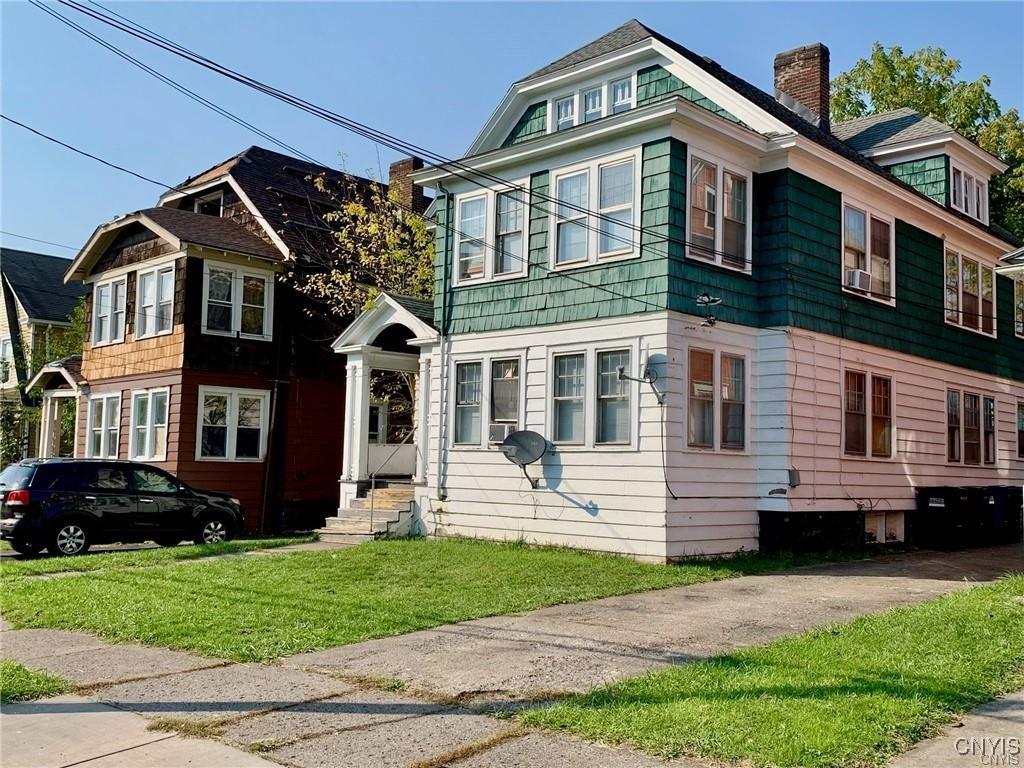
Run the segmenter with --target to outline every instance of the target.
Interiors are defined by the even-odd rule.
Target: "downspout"
[[[440,400],[439,407],[437,476],[436,481],[438,497],[442,501],[447,499],[446,479],[446,460],[445,443],[447,434],[448,386],[446,351],[446,343],[448,328],[448,302],[450,286],[449,235],[451,228],[451,197],[442,184],[438,182],[438,189],[444,197],[445,225],[442,262],[441,309],[441,321],[439,331]]]

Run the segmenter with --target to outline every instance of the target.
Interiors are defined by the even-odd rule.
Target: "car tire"
[[[196,544],[214,544],[228,541],[231,537],[230,519],[223,515],[215,514],[206,516],[200,520],[194,540]]]
[[[50,554],[58,556],[72,556],[86,553],[91,545],[91,535],[88,524],[83,521],[74,519],[60,521],[54,526],[47,549]]]
[[[10,540],[11,548],[16,552],[24,556],[33,557],[39,554],[43,549],[42,545],[34,541],[17,536]]]

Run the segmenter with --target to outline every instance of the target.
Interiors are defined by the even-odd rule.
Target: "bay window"
[[[204,333],[219,335],[239,335],[246,338],[269,340],[272,335],[272,314],[273,276],[271,272],[258,271],[226,264],[206,262],[204,266],[204,284],[202,316],[202,329]]]
[[[996,298],[995,291],[995,276],[993,268],[986,266],[956,250],[947,249],[945,255],[945,322],[991,336],[996,336],[995,317]]]
[[[173,319],[174,282],[175,266],[171,264],[159,268],[138,272],[135,329],[135,339],[167,333],[171,331]]]
[[[888,303],[894,303],[893,279],[894,243],[892,221],[870,211],[863,205],[846,202],[843,208],[843,288]]]
[[[92,339],[94,345],[99,345],[120,342],[124,340],[126,310],[126,276],[112,280],[98,283],[94,286],[93,296]]]
[[[752,209],[751,194],[751,174],[729,166],[726,162],[699,151],[689,156],[689,214],[687,218],[687,255],[733,269],[750,272],[751,230],[749,225]]]
[[[741,450],[746,447],[746,360],[742,356],[702,349],[690,348],[687,357],[687,447],[702,449]]]
[[[132,396],[130,458],[137,460],[149,460],[162,461],[166,454],[166,444],[168,420],[168,405],[169,389],[160,389],[134,392]]]
[[[844,454],[856,457],[891,458],[893,449],[892,381],[890,377],[857,371],[846,370],[844,374],[844,390],[843,394],[844,412]]]
[[[456,391],[455,404],[455,444],[480,444],[482,389],[480,362],[457,364],[455,382]]]
[[[92,396],[89,400],[88,409],[88,431],[87,454],[89,458],[117,459],[119,455],[119,437],[121,397],[119,393]]]
[[[199,405],[197,459],[204,460],[239,461],[257,461],[264,458],[266,447],[269,392],[261,390],[227,389],[200,386],[198,395]]]

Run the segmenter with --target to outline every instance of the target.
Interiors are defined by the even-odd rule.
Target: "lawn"
[[[97,553],[73,557],[44,557],[20,560],[5,558],[0,562],[0,578],[61,573],[71,573],[148,566],[183,560],[189,560],[217,555],[239,553],[259,549],[267,549],[311,541],[313,536],[283,538],[244,539],[215,544],[187,545],[147,549]]]
[[[38,671],[28,669],[16,662],[9,660],[0,660],[0,702],[27,700],[57,695],[71,689],[71,683],[63,679]]]
[[[1024,687],[1024,575],[1017,575],[992,586],[979,587],[916,606],[900,608],[688,666],[672,668],[622,682],[522,715],[525,723],[564,730],[589,739],[632,745],[660,757],[687,755],[721,761],[741,761],[757,766],[799,766],[809,768],[880,765],[965,711],[1004,692]]]
[[[720,579],[786,565],[787,559],[753,557],[678,565],[652,565],[626,558],[561,549],[465,540],[412,540],[376,541],[352,548],[128,568],[110,568],[83,575],[52,579],[8,578],[3,585],[3,615],[16,627],[47,627],[90,631],[115,641],[140,641],[238,661],[262,660],[481,617],[522,611],[550,605]],[[85,562],[80,558],[60,562]]]

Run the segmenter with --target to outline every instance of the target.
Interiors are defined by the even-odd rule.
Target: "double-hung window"
[[[453,397],[454,403],[454,444],[461,447],[482,447],[502,443],[506,436],[520,428],[522,413],[522,372],[523,360],[521,354],[496,354],[465,361],[456,361],[454,365]]]
[[[599,444],[625,444],[630,442],[630,424],[631,416],[630,391],[631,383],[620,375],[620,371],[627,374],[630,370],[630,349],[619,350],[601,351],[597,353],[597,394],[596,435],[595,442]]]
[[[960,390],[948,390],[946,411],[947,417],[947,460],[951,462],[957,462],[961,461],[962,439],[961,396]]]
[[[1014,325],[1016,336],[1024,337],[1024,278],[1019,278],[1014,281]]]
[[[457,197],[455,229],[456,249],[455,286],[491,279],[521,276],[527,274],[527,226],[529,207],[528,181],[524,181],[510,188],[475,192]]]
[[[496,209],[494,263],[492,273],[496,276],[520,273],[523,269],[525,256],[524,248],[525,242],[525,224],[526,214],[525,195],[523,191],[515,189],[495,194]]]
[[[166,453],[169,390],[164,388],[152,390],[133,392],[132,397],[130,458],[137,460],[148,460],[163,461]]]
[[[1017,405],[1016,417],[1017,431],[1017,454],[1019,458],[1024,458],[1024,402],[1018,402]]]
[[[963,460],[965,464],[977,465],[981,463],[981,399],[978,394],[965,392],[963,398],[963,429],[964,437]]]
[[[12,373],[15,371],[13,345],[11,338],[4,338],[0,340],[0,383],[6,383],[12,379]]]
[[[555,108],[555,131],[559,131],[576,126],[576,95],[570,95],[556,101]]]
[[[689,156],[689,214],[687,218],[688,244],[687,252],[689,256],[741,271],[750,271],[750,254],[752,241],[750,225],[752,206],[750,193],[751,174],[733,167],[721,160],[698,151]]]
[[[167,333],[171,331],[173,319],[174,283],[175,268],[172,263],[158,268],[139,272],[137,279],[137,291],[135,321],[135,339]]]
[[[551,435],[553,443],[570,446],[609,447],[633,445],[634,434],[636,386],[632,366],[636,353],[633,347],[610,347],[593,346],[587,349],[553,353],[549,370]]]
[[[258,461],[264,457],[266,446],[269,392],[261,390],[250,390],[202,387],[198,388],[199,408],[197,458],[201,460],[242,461]]]
[[[745,358],[738,355],[704,349],[690,348],[687,357],[687,445],[691,448],[704,449],[743,450],[746,446],[747,416],[746,410],[747,368]]]
[[[490,362],[490,388],[489,392],[490,412],[488,439],[489,443],[501,443],[506,436],[518,428],[520,413],[520,358],[495,359]]]
[[[588,225],[589,185],[589,170],[584,170],[579,172],[558,177],[556,194],[558,198],[556,232],[556,264],[568,264],[587,261],[589,236]]]
[[[197,198],[194,202],[193,209],[195,213],[220,217],[223,215],[224,192],[219,191],[214,193]]]
[[[455,444],[478,445],[481,439],[482,378],[482,366],[480,362],[468,362],[456,364],[455,390]]]
[[[604,88],[599,86],[583,92],[583,120],[585,123],[594,121],[603,116],[603,96]]]
[[[88,434],[87,452],[88,458],[117,459],[119,454],[119,441],[121,397],[119,393],[92,396],[88,408]]]
[[[611,113],[616,114],[626,111],[634,107],[632,76],[614,81],[609,84],[611,107]]]
[[[979,261],[953,249],[947,249],[945,255],[945,316],[947,323],[952,324],[991,336],[996,336],[995,313],[996,302],[995,289],[995,274],[993,268],[983,265]]]
[[[547,101],[549,119],[548,132],[556,132],[596,121],[601,118],[630,110],[636,106],[635,89],[632,75],[624,77],[617,77],[597,83],[586,83],[569,93],[558,96]]]
[[[995,464],[996,460],[996,405],[994,397],[985,396],[982,401],[983,405],[982,419],[983,421],[983,428],[982,439],[983,463],[988,465]]]
[[[600,231],[598,253],[599,257],[632,251],[633,245],[633,234],[631,228],[634,218],[633,159],[601,166],[599,172],[599,199]]]
[[[952,207],[984,223],[988,223],[988,186],[986,182],[975,174],[953,163],[951,179],[951,201]]]
[[[554,367],[553,376],[553,439],[554,443],[573,444],[583,444],[585,440],[586,357],[584,353],[557,354],[553,358]]]
[[[894,242],[892,221],[858,203],[845,202],[843,209],[843,288],[888,303],[894,303],[895,299],[893,288],[894,262]]]
[[[892,382],[889,377],[848,370],[844,372],[844,455],[858,457],[888,458],[892,456],[893,433]]]
[[[225,264],[207,262],[204,266],[204,295],[202,322],[204,333],[224,335],[239,335],[246,338],[269,340],[272,334],[273,273],[256,271]]]
[[[997,445],[996,441],[997,427],[996,402],[994,397],[971,392],[949,389],[947,393],[947,461],[968,465],[995,464]]]
[[[126,292],[127,280],[125,276],[117,279],[96,283],[93,290],[92,340],[94,345],[100,345],[124,341],[126,309]]]

